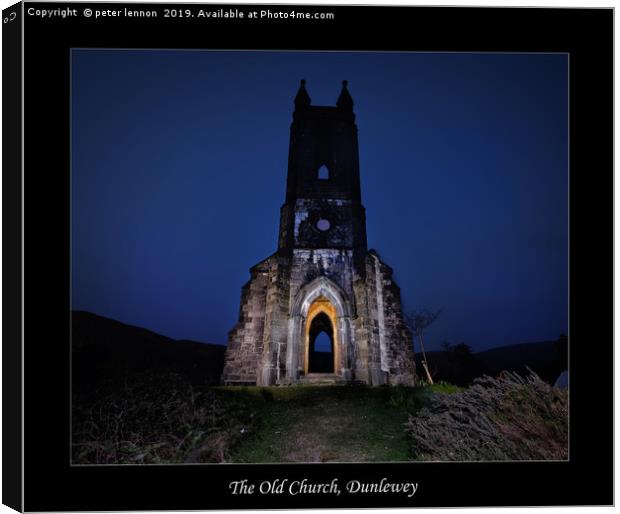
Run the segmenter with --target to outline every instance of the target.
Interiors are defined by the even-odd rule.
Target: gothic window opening
[[[328,168],[324,165],[323,165],[319,168],[318,173],[318,179],[321,180],[329,180],[329,172]]]
[[[334,347],[333,326],[329,317],[323,311],[312,319],[309,335],[309,349],[308,356],[309,360],[308,373],[334,373]]]

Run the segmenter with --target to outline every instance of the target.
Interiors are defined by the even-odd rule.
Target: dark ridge
[[[525,376],[528,368],[535,372],[543,380],[553,385],[559,375],[567,368],[566,349],[562,345],[566,346],[566,340],[559,339],[558,341],[549,341],[517,344],[502,346],[475,353],[457,352],[454,347],[449,351],[428,351],[426,355],[434,381],[444,381],[463,386],[471,384],[473,379],[484,374],[496,376],[502,371],[513,371]],[[416,362],[418,373],[422,373],[421,353],[416,351]]]
[[[534,371],[544,380],[553,384],[562,371],[568,367],[565,358],[565,354],[560,347],[560,340],[529,343],[522,343],[494,348],[476,353],[475,356],[483,362],[491,374],[495,375],[503,370],[514,371],[521,374],[526,374],[526,366]]]
[[[104,384],[109,385],[122,384],[127,377],[144,372],[178,373],[194,384],[198,385],[218,383],[223,369],[225,346],[186,340],[175,340],[143,328],[130,325],[85,311],[72,311],[72,376],[74,393],[85,393]]]

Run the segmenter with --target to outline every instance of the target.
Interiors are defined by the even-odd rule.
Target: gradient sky
[[[393,269],[406,310],[418,307],[445,310],[426,335],[429,349],[437,349],[442,341],[465,342],[477,350],[507,344],[554,339],[567,330],[568,220],[567,55],[165,51],[73,50],[72,59],[72,306],[177,338],[224,344],[238,314],[241,287],[249,278],[249,268],[276,250],[280,207],[284,201],[290,125],[299,80],[305,77],[313,105],[335,105],[342,79],[348,79],[359,130],[362,199],[367,211],[368,242]]]

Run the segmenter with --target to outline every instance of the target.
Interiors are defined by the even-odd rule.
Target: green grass
[[[120,386],[116,382],[87,395],[75,395],[73,406],[73,461],[80,464],[210,462],[269,463],[292,462],[391,462],[411,460],[413,454],[405,427],[408,417],[427,404],[435,392],[452,392],[453,386],[440,385],[419,388],[395,387],[333,386],[248,387],[194,386],[181,376],[174,374],[145,373],[136,375]]]
[[[253,387],[217,388],[220,395],[232,397],[243,398],[251,404],[256,414],[256,421],[251,432],[231,452],[230,461],[242,463],[313,462],[390,462],[411,460],[410,443],[403,427],[409,415],[423,405],[434,389],[388,388],[329,386],[294,386],[282,388],[263,388]]]

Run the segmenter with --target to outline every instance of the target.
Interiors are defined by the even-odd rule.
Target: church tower
[[[384,264],[376,252],[367,250],[365,211],[361,201],[358,142],[352,98],[345,80],[335,106],[313,106],[303,79],[296,97],[290,136],[286,198],[281,210],[278,249],[273,255],[251,268],[251,280],[243,286],[238,324],[230,332],[222,381],[226,384],[280,385],[298,383],[358,381],[372,385],[391,384],[414,385],[415,375],[411,334],[403,319],[399,288],[393,281],[391,268]],[[316,343],[322,332],[329,338],[329,352],[318,352]]]

